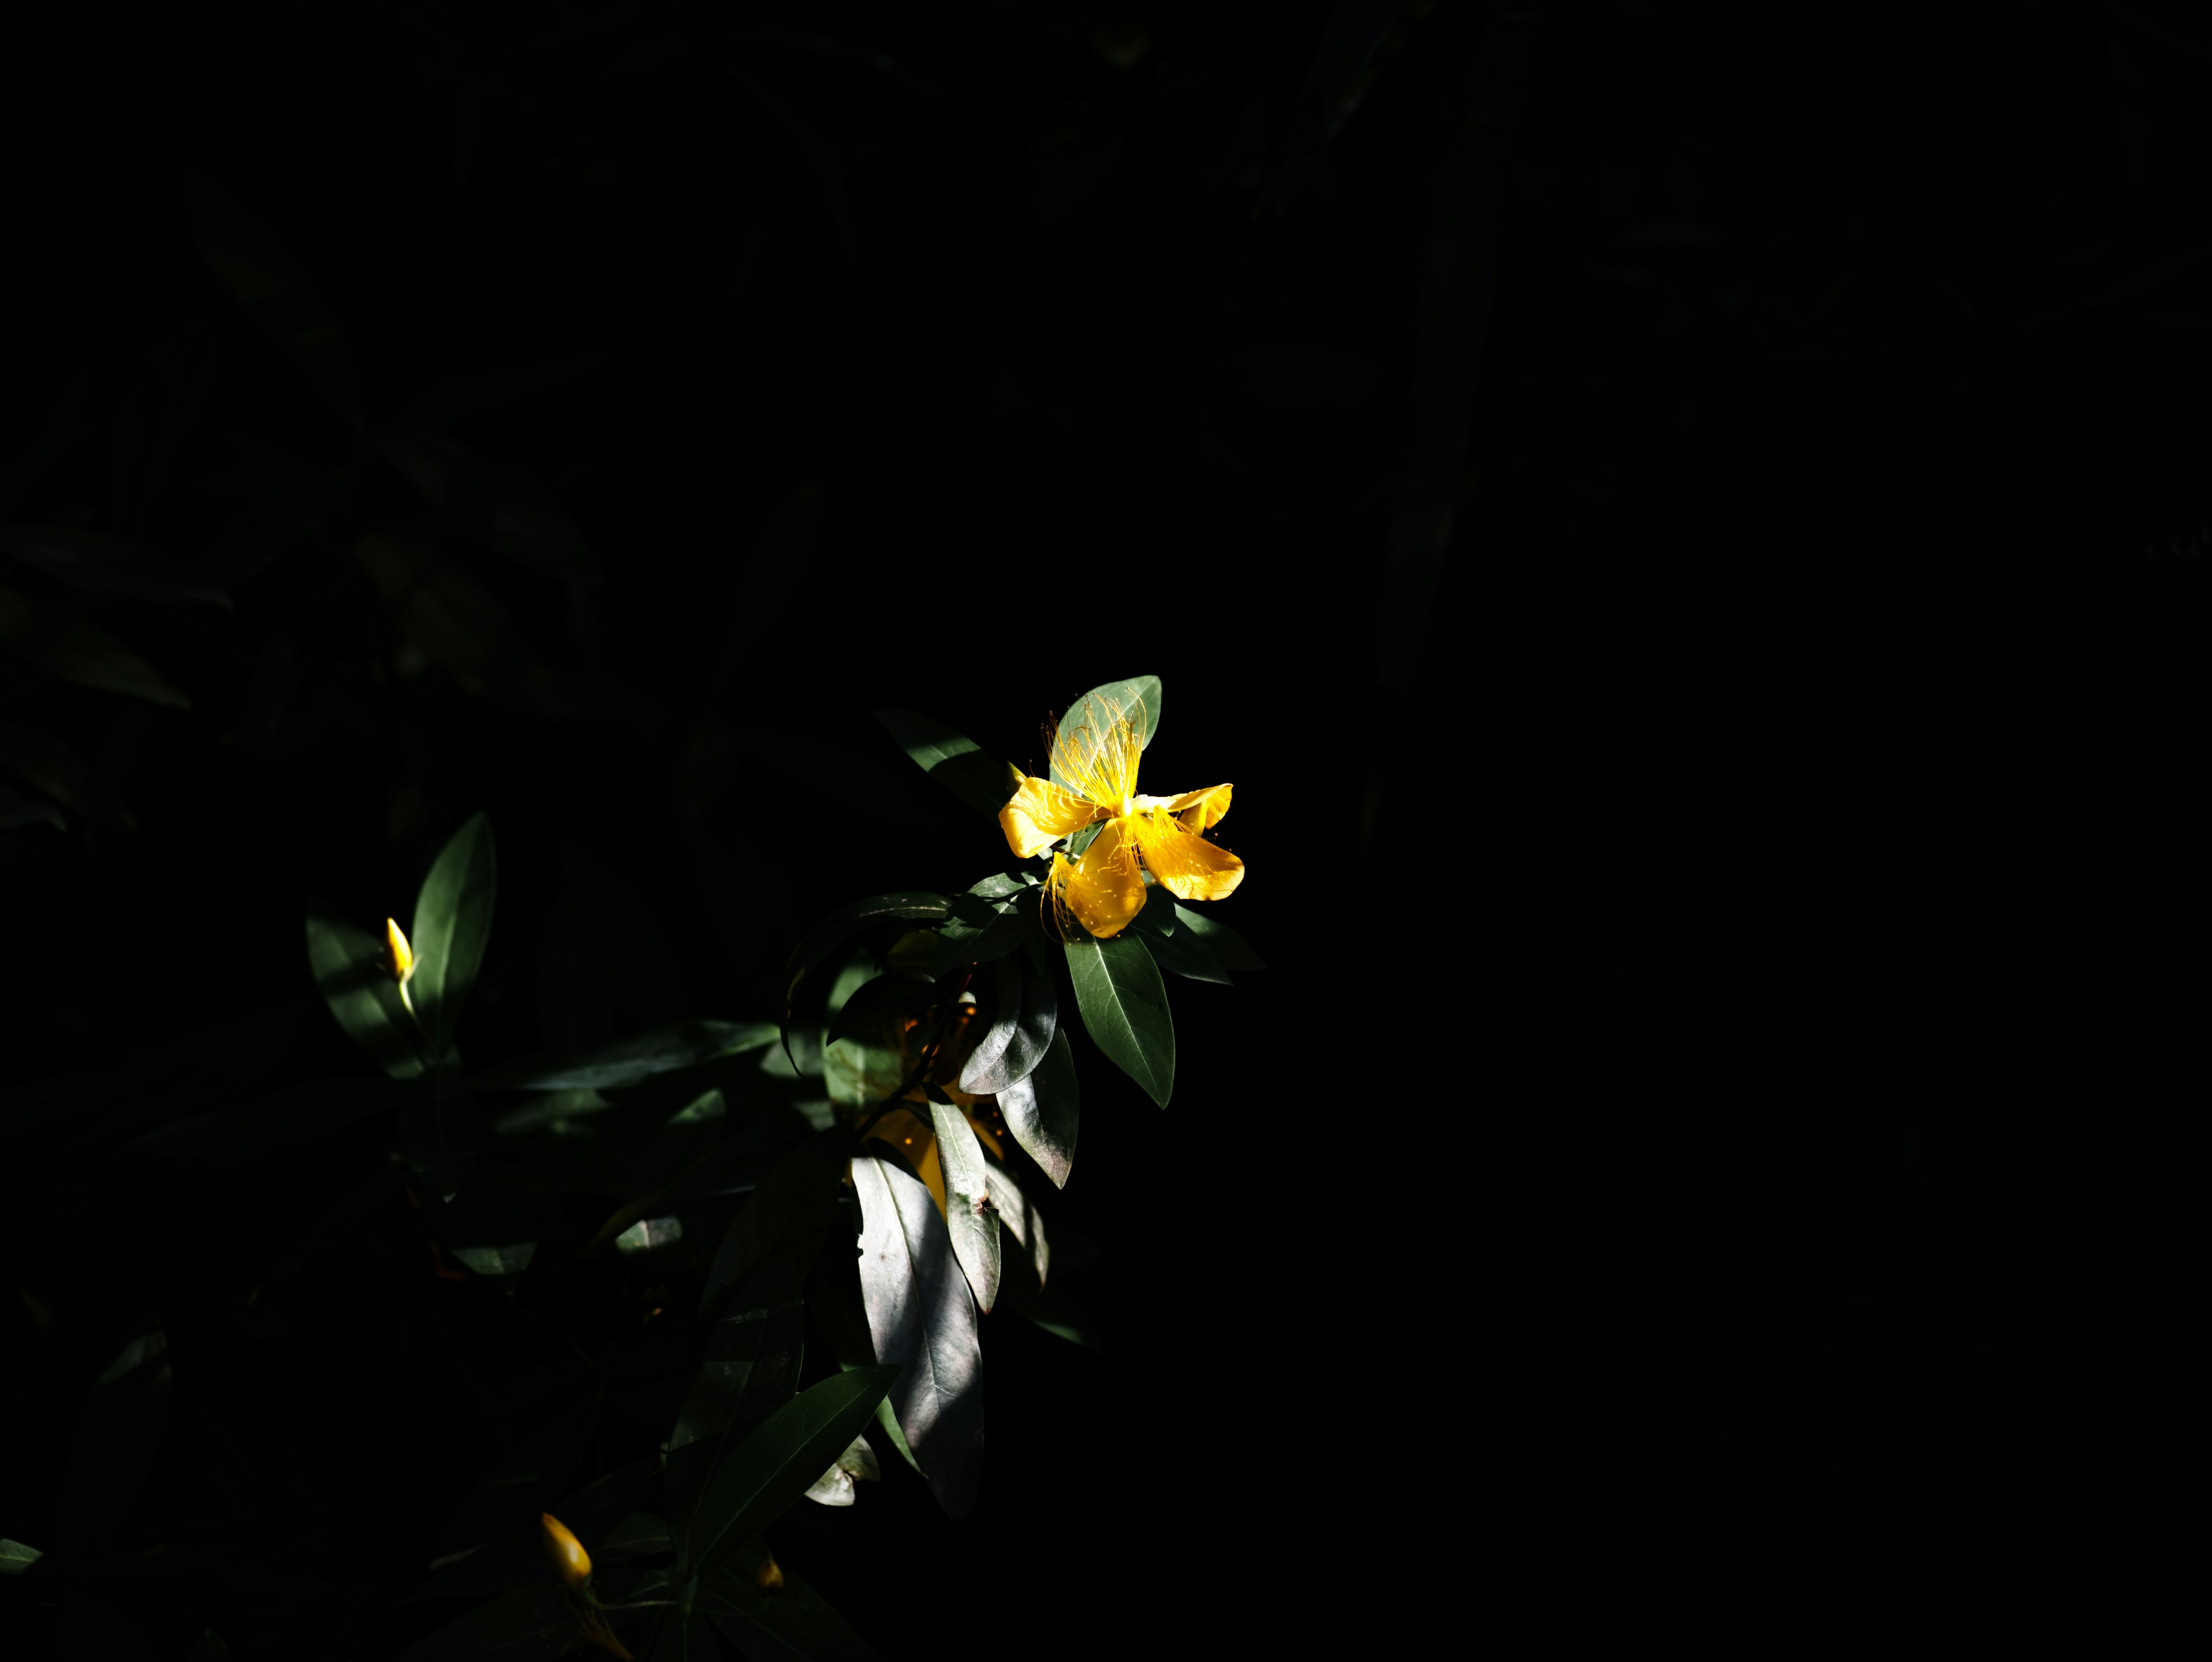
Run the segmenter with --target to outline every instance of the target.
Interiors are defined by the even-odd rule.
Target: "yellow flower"
[[[565,1585],[572,1588],[582,1586],[592,1575],[592,1565],[587,1553],[575,1536],[565,1525],[550,1513],[541,1513],[541,1525],[545,1545],[557,1574]]]
[[[387,918],[386,967],[395,980],[404,988],[417,967],[407,937],[394,920]]]
[[[1066,934],[1065,916],[1071,912],[1093,937],[1111,938],[1126,927],[1146,903],[1142,869],[1180,900],[1211,900],[1226,898],[1242,880],[1243,861],[1200,835],[1228,812],[1232,788],[1225,783],[1170,797],[1142,796],[1134,790],[1145,734],[1123,714],[1101,730],[1086,722],[1060,729],[1052,740],[1053,764],[1073,788],[1024,774],[999,818],[1012,849],[1021,858],[1033,857],[1087,825],[1104,822],[1078,861],[1056,852],[1044,888]]]

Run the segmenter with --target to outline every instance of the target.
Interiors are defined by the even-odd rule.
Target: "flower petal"
[[[1131,825],[1145,864],[1161,884],[1180,900],[1214,900],[1226,898],[1239,884],[1244,871],[1241,859],[1189,831],[1164,807],[1132,818]]]
[[[1225,816],[1231,804],[1232,785],[1224,784],[1186,793],[1168,800],[1164,805],[1170,812],[1177,814],[1185,828],[1193,832],[1200,832],[1211,827]]]
[[[1027,859],[1041,853],[1054,842],[1103,816],[1108,811],[1045,778],[1020,775],[1017,790],[997,816],[1012,849],[1018,856]]]
[[[1111,938],[1127,926],[1146,904],[1146,892],[1134,846],[1129,839],[1130,819],[1111,819],[1104,825],[1081,858],[1072,868],[1055,861],[1055,875],[1059,880],[1055,903],[1066,905],[1093,937]]]

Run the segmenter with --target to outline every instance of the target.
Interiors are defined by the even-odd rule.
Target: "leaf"
[[[1097,687],[1076,700],[1060,718],[1059,729],[1063,735],[1086,730],[1094,744],[1111,729],[1116,719],[1127,718],[1137,733],[1141,748],[1147,748],[1157,734],[1161,709],[1161,685],[1158,677],[1146,675]],[[1054,782],[1073,788],[1076,782],[1064,776],[1057,764],[1058,744],[1050,776]]]
[[[945,897],[929,891],[908,891],[879,895],[847,904],[817,923],[798,944],[786,966],[783,977],[787,1008],[781,1026],[785,1056],[797,1065],[788,1049],[791,1006],[801,981],[830,952],[855,934],[884,922],[898,918],[936,922],[948,915],[951,904]]]
[[[1174,928],[1175,910],[1157,898],[1150,900],[1136,915],[1133,927],[1161,969],[1194,979],[1225,985],[1234,984],[1231,977],[1220,965],[1209,947],[1193,931]]]
[[[1025,1252],[1041,1291],[1047,1282],[1050,1254],[1042,1215],[1030,1201],[1011,1171],[994,1161],[988,1167],[988,1187],[993,1207],[1006,1230]]]
[[[413,1081],[401,1107],[400,1145],[410,1167],[428,1178],[441,1194],[451,1197],[479,1146],[481,1122],[472,1093],[465,1084],[439,1070],[431,1070]]]
[[[709,1480],[692,1525],[688,1559],[701,1574],[711,1573],[796,1501],[865,1425],[901,1370],[881,1365],[841,1373],[816,1384],[779,1409],[745,1439]]]
[[[183,180],[183,207],[204,260],[216,277],[356,431],[364,425],[343,332],[336,318],[298,273],[277,238],[209,174],[188,170]]]
[[[311,901],[306,921],[306,940],[310,968],[329,1008],[343,1028],[394,1079],[414,1079],[424,1072],[423,1044],[414,1020],[400,1000],[398,986],[386,966],[383,945],[363,930],[331,915],[319,902]]]
[[[994,819],[1011,799],[1018,782],[1014,768],[986,754],[972,741],[927,717],[904,709],[885,709],[874,711],[875,717],[915,764],[975,811]]]
[[[655,1235],[655,1228],[670,1241],[680,1237],[681,1228],[671,1215],[726,1178],[732,1167],[757,1154],[746,1141],[734,1137],[710,1145],[670,1181],[617,1208],[582,1249],[587,1252],[612,1239],[623,1251],[645,1251],[665,1243]],[[643,1221],[652,1214],[652,1226]]]
[[[391,1662],[536,1662],[568,1655],[581,1641],[581,1621],[558,1585],[549,1577],[540,1585],[519,1588],[468,1613],[395,1653]]]
[[[758,1180],[753,1192],[731,1221],[702,1286],[700,1309],[703,1317],[722,1300],[738,1294],[752,1306],[779,1301],[793,1294],[814,1263],[836,1209],[846,1162],[842,1134],[817,1135],[786,1155]]]
[[[1089,937],[1065,943],[1065,951],[1085,1027],[1101,1050],[1133,1078],[1163,1108],[1170,1103],[1175,1068],[1175,1038],[1164,985],[1157,965],[1140,941],[1126,934],[1105,941]]]
[[[855,1503],[857,1481],[880,1481],[881,1470],[876,1456],[862,1434],[857,1434],[830,1469],[808,1488],[804,1498],[833,1507],[848,1507]]]
[[[1079,1093],[1072,1047],[1064,1028],[1056,1027],[1051,1044],[1036,1068],[1025,1078],[1005,1087],[995,1094],[1000,1111],[1015,1139],[1058,1187],[1065,1187],[1075,1154],[1079,1121]]]
[[[461,1009],[475,985],[492,924],[496,888],[495,849],[487,815],[480,811],[464,822],[441,849],[420,888],[410,934],[416,965],[409,989],[420,1023],[442,1066],[458,1065],[454,1034]]]
[[[779,1564],[784,1585],[773,1592],[758,1589],[754,1580],[764,1561],[761,1552],[742,1548],[726,1568],[701,1580],[697,1604],[731,1642],[757,1662],[884,1662],[882,1659],[819,1594],[787,1566]]]
[[[825,1032],[825,1044],[833,1044],[864,1030],[888,1025],[921,1010],[938,997],[937,983],[926,976],[893,972],[878,976],[861,985],[838,1009]]]
[[[165,1331],[158,1321],[147,1315],[98,1378],[88,1399],[64,1469],[57,1546],[77,1553],[111,1543],[125,1529],[167,1438],[173,1396],[171,1368]]]
[[[635,345],[579,349],[550,353],[472,370],[443,379],[424,388],[406,404],[401,420],[402,426],[435,429],[453,427],[507,411],[562,390],[636,357],[643,348]]]
[[[751,1307],[720,1319],[706,1333],[699,1366],[685,1393],[669,1439],[662,1481],[674,1549],[682,1554],[703,1492],[752,1432],[796,1397],[804,1360],[805,1301],[793,1294],[773,1305]]]
[[[616,1041],[568,1052],[537,1055],[490,1068],[473,1076],[470,1084],[478,1091],[562,1091],[613,1089],[716,1057],[733,1055],[772,1044],[777,1030],[772,1024],[694,1020],[671,1024]]]
[[[1267,967],[1240,934],[1207,915],[1194,911],[1177,903],[1173,907],[1175,916],[1185,930],[1202,941],[1225,970],[1240,972],[1259,971]]]
[[[0,527],[0,550],[79,592],[97,597],[156,602],[200,601],[230,609],[232,601],[218,583],[136,541],[72,527],[13,525]]]
[[[58,831],[66,831],[67,823],[60,810],[49,802],[20,793],[9,787],[0,786],[0,831],[14,830],[32,825],[45,824]]]
[[[987,1315],[996,1300],[1000,1264],[1000,1220],[991,1208],[993,1194],[982,1148],[965,1113],[957,1106],[933,1103],[930,1111],[945,1185],[946,1222],[952,1248],[980,1311]]]
[[[1057,995],[1051,978],[1026,967],[1022,955],[1015,954],[996,959],[996,1000],[992,1023],[964,1062],[958,1082],[962,1091],[978,1095],[995,1093],[1027,1078],[1045,1056],[1058,1028]]]
[[[681,1240],[683,1233],[680,1219],[672,1215],[644,1219],[621,1231],[614,1239],[617,1251],[624,1257],[645,1254],[661,1250]]]
[[[972,892],[952,898],[952,912],[938,932],[929,972],[939,980],[969,964],[993,961],[1015,951],[1038,928],[1033,909],[1015,901],[987,899]]]
[[[599,558],[580,527],[550,492],[522,472],[479,453],[450,435],[420,429],[379,431],[375,441],[386,458],[460,533],[544,577],[596,584],[603,576]]]
[[[23,1573],[45,1555],[40,1550],[9,1538],[0,1537],[0,1574],[19,1574]]]
[[[273,1094],[216,1111],[191,1116],[147,1132],[125,1146],[125,1153],[222,1162],[276,1148],[300,1146],[324,1140],[347,1126],[380,1113],[397,1113],[404,1094],[390,1079],[355,1078],[310,1081],[285,1087]]]
[[[178,709],[191,709],[190,700],[136,652],[106,630],[67,612],[6,588],[0,588],[0,644],[65,682]]]
[[[861,1154],[852,1160],[852,1179],[861,1208],[859,1270],[872,1347],[878,1360],[901,1368],[889,1400],[909,1446],[947,1515],[957,1519],[973,1510],[980,1480],[983,1418],[981,1361],[975,1307],[968,1284],[954,1262],[945,1222],[921,1181],[888,1160]]]

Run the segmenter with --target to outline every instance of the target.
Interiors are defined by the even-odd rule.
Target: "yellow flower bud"
[[[756,1586],[763,1592],[780,1592],[784,1587],[784,1577],[780,1567],[771,1554],[764,1553],[761,1563],[754,1576]]]
[[[416,967],[416,960],[407,937],[395,921],[387,917],[386,966],[395,980],[404,987],[411,977]]]
[[[554,1568],[564,1584],[572,1588],[580,1586],[592,1574],[592,1565],[587,1553],[575,1536],[550,1513],[540,1514],[544,1537]]]

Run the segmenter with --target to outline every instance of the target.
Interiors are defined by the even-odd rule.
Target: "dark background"
[[[1045,710],[1113,676],[1158,673],[1167,691],[1148,786],[1237,785],[1225,838],[1251,868],[1227,916],[1271,964],[1233,989],[1175,983],[1182,1074],[1167,1113],[1094,1064],[1078,1173],[1054,1214],[1106,1250],[1075,1282],[1104,1354],[992,1326],[986,1501],[956,1527],[897,1470],[849,1512],[794,1517],[786,1552],[883,1651],[1395,1647],[1423,1629],[1533,1654],[1638,1649],[1653,1634],[1758,1639],[1935,1612],[1957,1630],[2160,1610],[2183,1562],[2156,1520],[2203,1476],[2203,1437],[2180,1409],[2206,1295],[2202,1080],[2207,106],[2212,38],[2186,9],[2147,5],[1654,7],[1547,5],[1517,134],[1449,558],[1384,606],[1394,508],[1433,481],[1435,330],[1419,301],[1452,137],[1489,115],[1468,70],[1512,17],[1449,3],[1400,15],[1326,143],[1331,7],[71,7],[11,27],[9,454],[30,442],[69,375],[90,372],[89,433],[17,511],[131,533],[228,576],[236,607],[94,610],[191,698],[173,711],[9,670],[4,719],[63,746],[62,819],[5,832],[12,1104],[82,1103],[9,1144],[11,1306],[0,1533],[50,1534],[71,1420],[120,1286],[162,1309],[186,1374],[203,1285],[103,1247],[130,1131],[286,1078],[356,1066],[309,987],[298,941],[305,896],[381,916],[467,813],[489,808],[501,845],[501,918],[470,1026],[472,1062],[543,1043],[535,965],[571,861],[629,884],[616,1024],[773,1014],[775,967],[811,917],[852,895],[969,880],[997,852],[879,737],[868,710],[908,704],[1025,764]],[[557,496],[598,549],[605,583],[568,587],[466,547],[453,555],[507,619],[491,668],[404,662],[391,618],[296,493],[351,462],[355,437],[201,260],[178,179],[208,174],[273,232],[344,331],[363,403],[380,414],[444,375],[549,351],[628,347],[623,362],[470,433]],[[277,1375],[219,1388],[288,1423],[286,1504],[307,1513],[377,1465],[422,1474],[376,1500],[284,1621],[216,1622],[242,1655],[386,1654],[462,1456],[425,1425],[368,1333],[310,1407]],[[159,1531],[234,1492],[191,1464],[184,1419],[138,1527]],[[183,1601],[138,1611],[151,1654],[184,1654],[205,1622]],[[153,436],[192,365],[206,366],[168,461]]]

